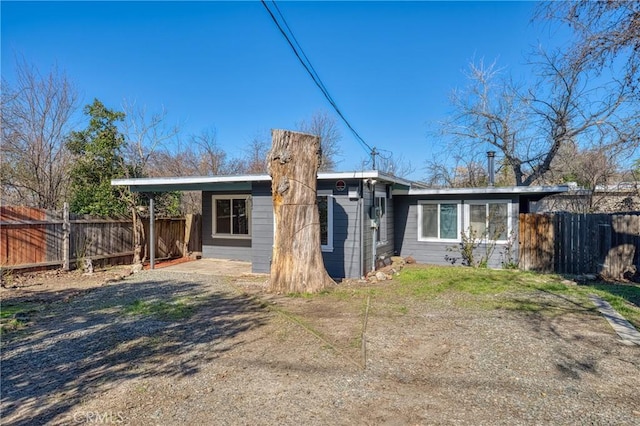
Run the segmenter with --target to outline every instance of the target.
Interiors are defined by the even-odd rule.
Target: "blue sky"
[[[231,157],[241,156],[246,145],[258,134],[268,134],[269,128],[293,128],[319,110],[334,112],[292,52],[260,2],[1,2],[1,29],[2,77],[11,84],[14,75],[15,55],[20,55],[46,73],[54,63],[74,82],[85,105],[97,97],[110,108],[119,109],[124,99],[158,112],[163,106],[168,112],[167,121],[179,124],[185,136],[215,127],[219,144]],[[540,41],[542,30],[530,21],[537,3],[531,2],[283,2],[277,2],[301,46],[346,117],[368,144],[410,160],[416,170],[410,177],[418,180],[424,176],[423,163],[445,143],[432,135],[440,121],[450,112],[449,93],[466,84],[463,72],[472,59],[498,60],[520,79],[527,53]],[[367,154],[343,123],[339,170],[359,169]]]

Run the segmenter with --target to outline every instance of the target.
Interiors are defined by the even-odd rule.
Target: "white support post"
[[[149,228],[149,242],[150,264],[150,269],[155,269],[155,221],[154,202],[154,198],[153,194],[149,194],[149,199],[150,203],[149,204],[150,217]]]

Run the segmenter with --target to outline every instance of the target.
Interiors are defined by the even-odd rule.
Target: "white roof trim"
[[[248,174],[244,175],[206,176],[163,177],[155,178],[137,178],[115,179],[111,180],[111,186],[135,186],[139,187],[148,186],[169,185],[167,186],[178,185],[206,184],[271,181],[271,177],[266,174]],[[376,170],[369,171],[339,172],[324,172],[318,173],[318,180],[349,179],[377,179],[408,186],[411,186],[414,182],[393,176],[387,175]]]
[[[137,178],[115,179],[111,180],[111,186],[139,186],[172,185],[195,184],[220,183],[229,183],[255,181],[270,181],[270,176],[266,175],[237,175],[233,176],[198,176],[170,177],[148,178]]]
[[[472,194],[531,194],[560,193],[569,191],[569,186],[565,185],[559,186],[520,186],[498,187],[464,188],[450,188],[428,189],[412,188],[405,194],[410,195],[449,195]]]
[[[394,189],[394,194],[414,195],[421,196],[471,194],[545,194],[566,192],[570,190],[570,186],[566,185],[558,186],[520,186],[498,187],[466,188],[427,188],[423,183],[411,181],[382,173],[376,169],[367,171],[339,172],[326,172],[318,173],[318,180],[361,179],[374,179],[384,182],[393,183],[408,187]],[[140,178],[115,179],[111,181],[111,186],[129,186],[134,187],[138,190],[142,190],[146,187],[152,188],[163,187],[168,189],[173,186],[190,186],[197,187],[210,184],[265,182],[271,181],[271,177],[266,174],[247,174],[243,175],[203,176]]]

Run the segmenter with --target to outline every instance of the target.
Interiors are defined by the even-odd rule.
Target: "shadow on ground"
[[[202,277],[183,281],[179,279],[155,281],[152,274],[140,282],[125,281],[87,291],[71,293],[62,300],[46,306],[46,310],[33,313],[32,324],[25,330],[2,338],[2,418],[13,425],[46,424],[61,414],[67,413],[90,394],[104,391],[125,380],[155,376],[190,376],[198,373],[198,365],[214,360],[222,353],[241,343],[241,334],[245,331],[265,324],[268,313],[259,303],[248,297],[239,295],[220,285],[213,287]],[[146,303],[150,306],[166,306],[177,299],[186,307],[178,316],[147,314],[137,315],[130,307]]]

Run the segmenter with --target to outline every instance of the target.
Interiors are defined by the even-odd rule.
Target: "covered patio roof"
[[[264,182],[271,181],[271,177],[267,174],[246,174],[242,175],[208,176],[163,177],[155,178],[138,178],[116,179],[111,181],[111,186],[128,186],[132,192],[158,192],[181,191],[216,191],[239,190],[251,190],[251,182]],[[425,185],[383,173],[377,170],[368,171],[336,172],[326,172],[318,173],[318,180],[372,179],[393,184],[394,188],[407,190],[413,187],[425,188]]]

